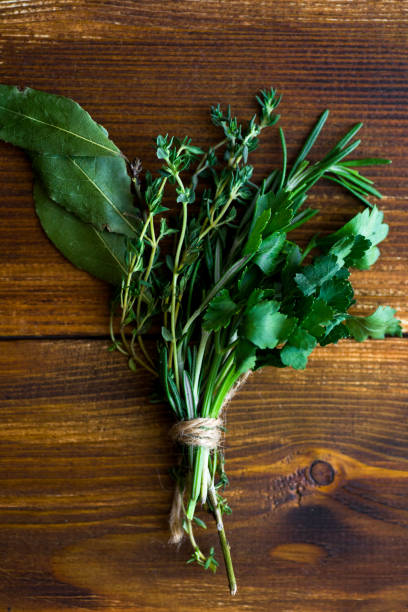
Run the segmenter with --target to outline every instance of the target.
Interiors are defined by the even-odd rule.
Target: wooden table
[[[229,597],[222,570],[215,576],[184,564],[190,553],[187,544],[177,550],[167,545],[167,518],[172,492],[168,470],[176,456],[167,435],[172,420],[165,406],[148,404],[153,380],[130,372],[119,354],[107,352],[108,287],[70,266],[44,237],[32,205],[30,165],[22,152],[0,143],[0,399],[0,608],[11,611],[95,610],[271,610],[282,612],[354,611],[397,612],[408,609],[408,538],[407,337],[359,344],[349,341],[316,350],[306,371],[264,369],[252,377],[228,408],[227,464],[231,485],[228,497],[234,511],[227,524],[239,582],[238,596]],[[108,129],[113,139],[128,156],[141,156],[145,167],[157,168],[151,140],[158,133],[187,134],[204,147],[217,135],[207,118],[210,104],[230,102],[238,116],[250,117],[254,110],[253,95],[261,88],[275,86],[284,96],[280,111],[291,154],[323,108],[331,108],[331,119],[316,149],[316,157],[355,121],[364,120],[360,155],[390,156],[393,166],[368,172],[385,196],[381,203],[391,230],[374,271],[354,273],[360,312],[368,313],[380,303],[396,307],[406,329],[408,315],[407,282],[407,3],[403,1],[210,0],[153,2],[146,0],[12,0],[0,2],[0,82],[35,87],[74,98]],[[315,190],[311,203],[323,209],[312,230],[335,226],[359,209],[357,202],[327,183]],[[266,138],[255,160],[260,176],[279,161],[278,142],[274,137]],[[216,540],[214,530],[204,537],[204,547]]]

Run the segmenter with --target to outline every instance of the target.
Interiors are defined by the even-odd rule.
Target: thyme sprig
[[[284,131],[277,127],[283,163],[260,182],[255,184],[249,159],[265,129],[275,128],[279,118],[275,111],[281,99],[274,89],[261,91],[257,98],[258,110],[246,125],[218,105],[211,109],[211,120],[221,131],[221,140],[205,152],[186,138],[157,135],[155,149],[162,166],[157,176],[142,171],[141,162],[127,163],[104,129],[72,100],[29,89],[23,91],[0,84],[0,137],[28,150],[36,176],[34,193],[38,217],[51,240],[73,263],[116,286],[110,320],[111,349],[126,355],[131,370],[142,368],[160,381],[160,398],[170,406],[176,421],[191,422],[199,418],[218,419],[231,392],[248,372],[266,366],[304,368],[313,349],[349,337],[359,340],[402,334],[394,309],[382,306],[365,318],[348,312],[355,302],[349,268],[368,269],[379,257],[378,245],[389,232],[382,213],[368,199],[382,195],[356,168],[390,163],[378,158],[348,159],[361,142],[354,138],[363,125],[358,122],[317,162],[308,157],[327,119],[328,110],[320,116],[293,162],[289,162]],[[182,525],[194,551],[187,563],[195,563],[214,572],[218,566],[213,546],[207,553],[201,550],[193,528],[207,528],[197,513],[199,503],[215,517],[232,594],[237,587],[222,516],[232,512],[222,492],[228,484],[222,448],[197,445],[180,446],[180,462],[173,472]],[[320,179],[329,179],[355,196],[366,208],[329,236],[314,236],[303,249],[288,235],[314,217],[318,211],[305,205],[310,191]],[[146,335],[160,328],[156,354],[146,347]],[[173,198],[171,211],[163,204]]]

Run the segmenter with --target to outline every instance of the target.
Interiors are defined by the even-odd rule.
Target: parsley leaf
[[[316,289],[331,278],[338,272],[339,268],[338,258],[332,254],[327,255],[323,255],[316,258],[313,263],[304,268],[303,272],[295,274],[295,281],[300,290],[305,296],[309,296],[315,293]]]
[[[290,366],[295,369],[304,369],[307,364],[308,357],[315,347],[317,343],[316,338],[300,327],[298,327],[292,334],[281,351],[280,356],[282,361],[286,366]]]
[[[319,296],[330,306],[335,310],[339,312],[346,312],[350,306],[354,303],[354,292],[352,286],[349,281],[335,277],[323,283],[320,289]]]
[[[286,240],[286,234],[278,232],[275,232],[262,240],[255,257],[254,256],[254,261],[266,275],[270,276],[275,270],[278,262],[278,258]]]
[[[401,337],[402,333],[400,321],[395,318],[395,309],[388,306],[379,306],[373,314],[368,316],[349,316],[346,320],[346,326],[352,337],[361,342],[370,337],[374,339],[381,339],[388,335]]]
[[[313,302],[308,313],[304,318],[302,322],[302,327],[308,331],[314,336],[318,338],[325,334],[325,329],[327,325],[329,325],[333,317],[334,313],[333,309],[321,298],[316,298]]]
[[[366,239],[365,248],[360,248],[360,252],[352,254],[350,265],[359,269],[368,269],[378,259],[380,252],[376,245],[385,239],[389,230],[389,226],[383,222],[384,213],[375,206],[372,209],[366,208],[355,216],[341,228],[332,234],[324,238],[319,240],[319,246],[324,247],[330,246],[340,238],[347,237],[353,237],[357,239],[360,236]],[[360,247],[362,243],[360,238]]]
[[[238,306],[233,302],[227,289],[223,289],[211,300],[203,317],[203,326],[206,331],[212,330],[216,331],[226,326],[231,322],[231,318],[238,312]]]
[[[328,344],[332,343],[336,344],[339,340],[347,338],[350,336],[349,332],[346,326],[341,322],[345,319],[341,318],[342,319],[337,321],[335,320],[331,322],[333,323],[326,328],[326,334],[321,338],[319,338],[319,342],[320,346],[325,346]]]
[[[272,349],[277,346],[280,342],[288,338],[296,323],[296,319],[288,317],[278,311],[279,307],[279,302],[272,300],[267,300],[259,303],[249,309],[246,315],[244,326],[244,336],[261,349]]]

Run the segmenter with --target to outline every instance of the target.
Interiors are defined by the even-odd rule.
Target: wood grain
[[[231,483],[228,498],[234,510],[227,523],[240,586],[237,598],[228,597],[223,573],[213,576],[184,564],[189,553],[187,544],[177,550],[167,545],[167,520],[172,484],[167,472],[177,457],[167,435],[172,419],[166,407],[147,403],[153,381],[127,371],[120,356],[107,352],[104,341],[4,341],[0,355],[0,391],[3,398],[0,423],[0,543],[3,550],[1,604],[19,610],[75,608],[199,610],[222,605],[223,609],[276,610],[400,610],[408,595],[405,577],[407,570],[408,485],[407,432],[402,425],[406,417],[408,361],[405,340],[386,340],[360,345],[350,342],[316,351],[306,372],[267,369],[252,376],[228,409],[227,467]],[[210,528],[202,537],[205,547],[217,542],[211,518],[203,516]]]
[[[288,612],[399,612],[407,608],[408,447],[407,418],[407,338],[358,344],[348,341],[316,351],[306,372],[267,369],[252,376],[228,410],[227,466],[231,482],[228,498],[234,510],[226,523],[240,583],[237,598],[229,598],[222,571],[215,576],[185,565],[189,546],[175,550],[167,545],[167,518],[172,491],[168,470],[178,457],[167,436],[172,419],[166,407],[148,403],[153,380],[130,373],[119,355],[106,352],[109,289],[67,263],[44,237],[33,210],[30,164],[22,152],[0,142],[0,339],[0,551],[0,609],[21,612],[101,609],[114,611],[219,609]],[[360,313],[385,303],[397,308],[406,330],[408,321],[407,284],[407,19],[406,3],[389,0],[359,2],[311,0],[216,0],[152,2],[148,0],[12,0],[0,2],[0,82],[38,88],[74,98],[108,129],[113,139],[128,157],[139,156],[146,168],[157,169],[151,140],[159,133],[188,134],[204,148],[218,138],[207,111],[213,103],[231,104],[238,117],[250,117],[255,109],[253,96],[260,88],[274,86],[282,92],[281,115],[291,157],[321,110],[331,108],[330,120],[316,147],[316,158],[356,121],[364,120],[360,156],[388,156],[392,166],[367,172],[385,196],[380,203],[391,229],[374,270],[353,273]],[[310,204],[321,209],[309,232],[330,231],[360,209],[358,203],[331,184],[320,185],[311,195]],[[253,157],[259,178],[280,161],[278,135],[270,134]],[[216,542],[211,517],[203,516],[211,526],[201,537],[205,548]]]

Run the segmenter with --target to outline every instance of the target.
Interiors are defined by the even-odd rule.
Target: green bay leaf
[[[79,104],[68,98],[28,88],[21,90],[14,86],[0,85],[0,138],[29,151],[59,155],[96,156],[120,156],[120,151],[112,141],[108,138],[106,130],[101,128]]]
[[[134,238],[140,223],[131,192],[131,180],[127,173],[125,160],[120,157],[67,157],[43,155],[33,155],[32,159],[34,172],[39,176],[43,185],[52,199],[85,222],[93,224],[100,232],[106,229],[113,232],[124,234]]]
[[[127,273],[125,259],[127,238],[122,235],[104,231],[100,232],[93,226],[82,221],[74,215],[70,213],[49,198],[41,184],[37,181],[34,186],[34,195],[36,210],[41,223],[48,237],[62,254],[77,267],[86,271],[96,277],[115,285],[120,285]]]

